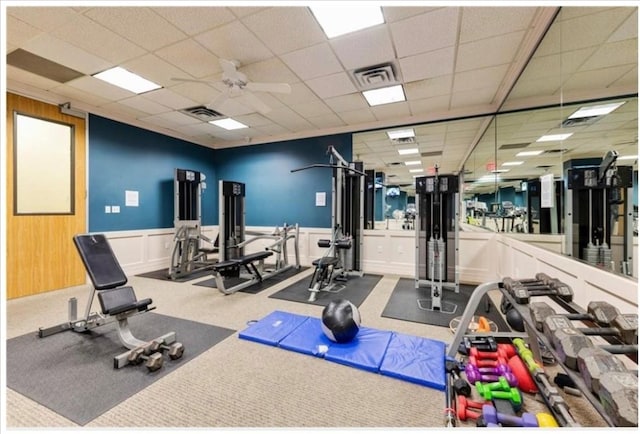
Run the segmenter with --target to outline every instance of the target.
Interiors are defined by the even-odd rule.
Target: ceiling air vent
[[[569,151],[568,149],[564,148],[562,149],[550,149],[545,151],[545,154],[550,154],[565,153]]]
[[[398,166],[404,164],[401,162],[390,162],[392,163],[388,163],[387,166]]]
[[[396,71],[397,70],[393,63],[389,62],[373,66],[357,69],[353,71],[353,78],[356,85],[362,90],[366,90],[400,84]]]
[[[224,117],[224,115],[214,110],[208,108],[204,106],[197,106],[193,107],[187,108],[180,110],[180,112],[206,122]]]
[[[596,122],[604,116],[600,115],[599,116],[595,116],[576,118],[572,118],[574,119],[569,118],[561,122],[560,127],[564,128],[573,127],[585,126],[590,125]]]
[[[499,150],[500,149],[505,149],[503,150],[510,149],[515,149],[527,147],[530,143],[515,143],[513,144],[507,144],[500,146]]]
[[[416,142],[415,137],[402,137],[400,138],[396,138],[390,139],[392,143],[392,144],[396,145],[415,144]]]

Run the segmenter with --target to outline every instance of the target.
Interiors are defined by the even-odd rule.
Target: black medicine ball
[[[512,307],[506,314],[506,318],[507,322],[513,330],[520,332],[524,332],[525,330],[523,319],[522,317],[516,308]]]
[[[322,315],[322,330],[329,339],[335,342],[344,343],[351,341],[358,333],[361,322],[360,314],[356,306],[348,300],[342,299],[332,300],[323,310]]]

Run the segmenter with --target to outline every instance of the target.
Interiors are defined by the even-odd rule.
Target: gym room
[[[173,2],[7,2],[1,3],[3,103],[2,274],[2,431],[8,432],[139,430],[147,431],[364,430],[416,432],[446,427],[470,430],[480,427],[637,427],[638,423],[638,8],[636,2],[542,3],[477,2]]]

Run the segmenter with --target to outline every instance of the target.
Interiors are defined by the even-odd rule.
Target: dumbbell
[[[489,359],[493,360],[500,359],[508,360],[509,357],[514,355],[515,351],[509,348],[513,346],[508,345],[500,346],[499,344],[497,351],[481,351],[476,348],[471,348],[468,355],[477,359]]]
[[[629,370],[620,359],[614,355],[598,347],[589,347],[578,350],[577,359],[577,367],[580,372],[581,376],[590,390],[597,394],[599,393],[600,385],[600,380],[603,375],[608,372],[625,372]]]
[[[467,364],[471,364],[479,368],[489,367],[494,368],[501,365],[507,364],[507,359],[502,357],[497,359],[479,359],[473,356],[469,356],[467,359]]]
[[[524,412],[520,417],[502,414],[497,412],[495,408],[491,405],[484,405],[482,408],[482,416],[487,423],[501,424],[510,426],[529,427],[538,427],[538,422],[536,417],[533,413]]]
[[[175,360],[181,358],[183,354],[184,350],[184,345],[179,342],[175,342],[167,346],[164,342],[159,340],[151,341],[151,344],[149,348],[151,352],[166,351],[171,360]]]
[[[471,408],[481,410],[483,405],[487,402],[481,402],[473,401],[468,399],[464,396],[458,396],[456,403],[456,411],[458,419],[462,421],[466,421],[468,419],[476,419],[482,414],[478,411],[472,411],[468,409]]]
[[[581,314],[560,314],[569,320],[585,320],[598,323],[601,327],[582,327],[577,329],[586,335],[616,336],[625,344],[633,345],[638,343],[637,338],[637,314],[621,314],[616,307],[607,302],[601,301],[593,301],[588,304],[587,313]],[[553,308],[544,302],[530,303],[529,309],[531,317],[537,329],[544,332],[543,323],[546,318],[551,315],[557,315]]]
[[[501,385],[500,389],[507,390],[511,387],[517,387],[518,383],[516,377],[510,372],[506,372],[500,375],[488,374],[484,374],[479,371],[478,368],[468,363],[465,368],[465,373],[469,381],[475,384],[477,382],[496,382]],[[506,383],[506,387],[501,386]],[[497,384],[495,383],[488,383],[491,384]]]
[[[142,361],[145,361],[145,365],[149,371],[155,371],[161,368],[163,363],[163,358],[161,353],[155,352],[147,355],[144,347],[140,347],[130,350],[128,357],[128,363],[136,365],[142,363]]]
[[[573,297],[573,291],[569,286],[556,279],[549,279],[536,284],[523,284],[516,280],[509,278],[504,278],[502,282],[504,287],[509,291],[517,303],[522,304],[527,304],[531,296],[555,295],[570,303]]]
[[[484,400],[501,399],[505,399],[510,401],[513,407],[517,410],[521,407],[522,403],[522,396],[520,391],[518,388],[512,387],[505,391],[501,390],[492,390],[480,382],[476,382],[475,385],[478,392]]]
[[[465,380],[459,376],[460,371],[459,366],[457,362],[448,359],[445,363],[446,372],[453,376],[454,379],[453,386],[454,391],[457,396],[471,397],[471,387],[469,383]]]

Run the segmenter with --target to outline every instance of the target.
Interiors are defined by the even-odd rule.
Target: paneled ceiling
[[[11,62],[6,66],[6,90],[56,104],[70,103],[71,107],[217,149],[348,132],[364,132],[354,135],[354,156],[365,162],[365,167],[394,174],[398,183],[413,183],[413,175],[403,163],[416,157],[400,155],[385,133],[405,125],[414,126],[421,165],[426,168],[438,164],[442,172],[458,172],[491,123],[489,115],[500,109],[514,110],[534,105],[557,104],[560,95],[565,102],[637,93],[637,7],[528,7],[383,6],[384,24],[328,40],[307,6],[238,6],[201,2],[196,6],[121,6],[96,6],[79,1],[72,7],[42,1],[39,6],[23,6],[7,1],[2,6],[6,19],[6,57],[28,53],[78,72],[75,78],[51,76],[51,69]],[[235,60],[251,82],[286,82],[293,88],[291,94],[255,93],[271,110],[262,114],[238,98],[230,98],[216,110],[245,124],[248,128],[228,131],[180,111],[186,108],[207,105],[225,90],[219,59]],[[404,86],[406,101],[372,107],[367,104],[355,72],[388,63],[396,81]],[[118,65],[162,85],[161,89],[138,95],[103,82],[90,75]],[[208,83],[176,81],[172,78],[212,81]],[[561,71],[551,68],[561,58]],[[433,124],[441,120],[455,120],[446,124]],[[546,41],[562,40],[561,46]]]

